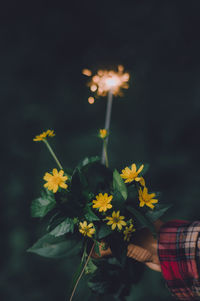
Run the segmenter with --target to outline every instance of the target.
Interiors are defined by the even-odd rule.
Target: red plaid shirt
[[[166,222],[161,228],[159,232],[158,247],[158,254],[160,261],[163,276],[170,291],[173,296],[179,300],[200,300],[200,248],[199,250],[200,242],[200,222],[198,221],[192,222],[177,220]]]

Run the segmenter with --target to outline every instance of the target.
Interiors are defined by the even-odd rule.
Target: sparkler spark
[[[124,67],[120,64],[117,71],[111,70],[98,70],[96,75],[92,75],[92,72],[88,69],[83,69],[82,73],[87,76],[93,76],[91,78],[91,79],[87,86],[89,86],[91,91],[96,93],[99,96],[106,96],[109,92],[110,91],[113,95],[117,96],[122,96],[122,89],[128,89],[129,86],[128,83],[130,77],[128,72],[124,73]]]
[[[88,98],[88,102],[91,104],[93,104],[95,100],[94,97],[93,98],[92,96]]]

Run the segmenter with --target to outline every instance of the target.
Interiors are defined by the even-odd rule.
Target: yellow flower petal
[[[137,173],[139,173],[143,170],[144,166],[143,163],[138,170]]]
[[[143,192],[143,194],[148,194],[148,190],[147,187],[144,187]]]
[[[136,163],[132,164],[131,168],[133,173],[137,172],[136,171],[136,164],[134,164]]]
[[[155,206],[150,203],[146,203],[147,206],[153,209]]]
[[[141,177],[140,180],[140,184],[143,186],[145,186],[145,181],[143,177]]]
[[[63,176],[64,172],[63,170],[60,170],[59,173],[60,176]]]
[[[59,186],[62,188],[66,189],[68,186],[68,185],[62,182],[62,184],[61,182]]]
[[[57,176],[58,174],[57,168],[56,170],[54,167],[52,174],[53,172],[53,176]]]
[[[95,228],[93,228],[93,223],[91,223],[87,225],[87,221],[83,221],[85,222],[80,222],[79,225],[79,232],[85,236],[92,237],[92,236],[95,232]]]
[[[64,182],[67,180],[67,177],[62,175],[65,173],[61,170],[59,173],[55,167],[52,172],[52,174],[46,172],[43,178],[47,182],[45,186],[46,188],[47,186],[48,190],[52,190],[55,194],[56,193],[59,187],[65,189],[69,186]]]
[[[117,225],[119,230],[123,229],[122,228],[122,225],[118,223]]]
[[[140,205],[138,206],[143,207],[145,205],[151,208],[152,210],[155,206],[151,204],[159,202],[158,201],[157,199],[153,199],[153,196],[154,198],[156,194],[154,193],[148,194],[148,190],[147,187],[144,187],[143,191],[140,187],[139,192],[139,197]]]
[[[98,193],[100,194],[96,196],[96,200],[91,201],[93,202],[93,206],[91,207],[96,208],[98,208],[100,213],[101,212],[104,211],[105,213],[108,209],[112,208],[112,205],[110,203],[113,197],[112,195],[110,196],[109,197],[107,193],[106,193],[103,195],[102,193]]]
[[[85,220],[83,223],[83,227],[86,227],[87,226],[87,222]]]
[[[112,225],[111,229],[114,230],[115,229],[117,224],[112,224]]]
[[[152,193],[148,195],[149,197],[149,199],[151,199],[155,197],[155,193]]]
[[[51,179],[52,175],[48,173],[45,173],[45,176],[43,178],[44,180],[49,181]]]
[[[53,130],[48,130],[45,132],[41,133],[41,134],[36,136],[33,140],[34,141],[44,141],[48,135],[50,137],[56,136],[55,135]]]
[[[107,225],[112,225],[113,223],[113,221],[111,219],[108,223],[107,221]]]
[[[138,172],[137,169],[136,165],[134,162],[131,166],[131,169],[127,167],[124,168],[126,169],[123,169],[121,174],[119,175],[124,179],[125,183],[130,183],[135,180],[135,181],[139,181],[141,177],[138,177],[138,175],[142,170],[144,166],[145,165],[141,165],[139,169],[138,168]]]
[[[58,185],[54,185],[53,190],[54,193],[56,193],[58,189]]]
[[[126,222],[124,221],[120,221],[120,224],[124,226],[126,225]]]

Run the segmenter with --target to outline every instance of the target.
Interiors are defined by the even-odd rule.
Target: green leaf
[[[92,210],[88,204],[87,204],[85,208],[84,207],[85,216],[86,220],[90,222],[97,221],[99,221],[100,220],[98,216],[96,215],[95,214]]]
[[[125,200],[126,200],[128,195],[127,190],[127,188],[125,184],[118,171],[115,168],[115,171],[113,173],[113,184],[114,190],[116,190],[120,192],[124,199]]]
[[[98,232],[98,239],[101,239],[106,237],[112,233],[111,227],[110,227],[105,224],[101,224],[100,228]]]
[[[114,193],[112,201],[113,208],[115,208],[115,210],[119,210],[121,211],[123,209],[124,205],[124,199],[122,195],[119,191],[115,190]]]
[[[47,226],[47,232],[50,232],[52,230],[65,220],[66,217],[62,215],[60,211],[58,211],[53,215],[51,216],[49,220],[49,224]]]
[[[85,273],[88,274],[92,274],[97,270],[97,266],[95,265],[93,260],[90,258],[87,265],[85,269]]]
[[[127,210],[133,214],[136,219],[141,225],[150,229],[153,235],[155,235],[156,234],[154,226],[148,219],[137,210],[135,208],[128,206],[127,205]]]
[[[153,222],[159,219],[168,209],[172,207],[172,205],[170,204],[158,204],[160,203],[156,204],[153,210],[148,210],[145,214],[148,219]]]
[[[118,233],[117,233],[113,231],[113,233],[109,238],[108,243],[111,249],[113,256],[115,256],[118,260],[121,263],[119,264],[124,264],[126,257],[127,250],[127,246],[125,242],[122,237],[119,236]]]
[[[135,198],[138,198],[138,188],[137,190],[136,185],[130,185],[128,188],[128,199],[133,201]]]
[[[106,281],[105,281],[102,276],[102,281],[101,278],[98,282],[96,279],[89,280],[88,283],[88,287],[96,294],[101,295],[105,295],[107,292],[108,294],[109,286]]]
[[[83,191],[83,196],[87,202],[90,202],[92,198],[93,200],[95,198],[95,196],[89,189],[89,188],[85,189]]]
[[[89,288],[94,292],[97,294],[105,295],[116,294],[121,287],[122,280],[122,269],[117,266],[113,265],[111,265],[106,261],[108,260],[101,260],[99,265],[97,261],[98,266],[97,270],[90,277],[88,283]]]
[[[72,232],[73,234],[74,228],[74,224],[73,219],[69,218],[67,218],[62,222],[55,228],[50,232],[50,234],[56,237],[58,237],[70,232]]]
[[[100,247],[101,243],[97,241],[96,240],[94,250],[97,255],[101,256],[100,249]]]
[[[74,237],[70,236],[67,238],[63,236],[61,237],[55,237],[50,234],[46,234],[41,238],[30,248],[26,251],[31,252],[37,254],[44,257],[50,258],[54,258],[67,257],[77,255],[80,251],[82,246],[82,242],[81,241],[77,241]]]
[[[87,254],[86,250],[87,246],[87,244],[85,244],[84,247],[83,254],[80,262],[71,280],[71,282],[69,286],[68,295],[68,299],[70,299],[70,297],[80,275],[85,265]]]
[[[88,190],[94,194],[96,195],[97,194],[101,191],[102,192],[106,192],[110,190],[112,183],[113,178],[112,171],[101,164],[97,162],[94,163],[89,165],[84,168],[84,170],[82,170],[87,180],[88,184]]]
[[[55,199],[53,198],[55,197],[50,194],[47,194],[43,193],[42,196],[32,201],[31,208],[31,213],[32,217],[43,217],[50,211],[55,207],[56,203]]]
[[[83,171],[84,170],[81,170],[77,167],[74,171],[72,176],[71,185],[71,192],[74,198],[80,201],[81,200],[83,200],[89,202],[94,195],[93,194],[90,190],[89,188],[88,181]]]
[[[98,156],[94,156],[92,157],[87,157],[85,158],[78,164],[77,168],[81,169],[83,167],[89,164],[100,161],[100,157]]]
[[[77,198],[81,198],[82,196],[83,186],[82,188],[83,178],[81,174],[81,170],[80,172],[79,168],[76,168],[73,173],[71,183],[71,191],[74,197]]]

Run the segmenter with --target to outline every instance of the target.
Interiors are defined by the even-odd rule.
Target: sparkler
[[[91,79],[87,86],[89,86],[91,91],[95,93],[97,96],[107,96],[108,101],[107,102],[106,114],[105,123],[105,128],[109,134],[112,108],[113,96],[123,96],[122,89],[128,89],[129,85],[128,86],[129,77],[130,79],[129,73],[124,73],[124,67],[121,65],[118,66],[118,70],[117,72],[113,70],[98,70],[96,74],[92,76],[92,75],[92,72],[88,69],[85,69],[81,72],[85,75],[90,77],[91,75]],[[106,163],[106,153],[108,141],[108,136],[105,141],[103,142],[102,159],[101,161],[103,165],[104,164]],[[94,99],[93,98],[91,102],[91,98],[90,96],[88,100],[89,104],[94,103]]]

